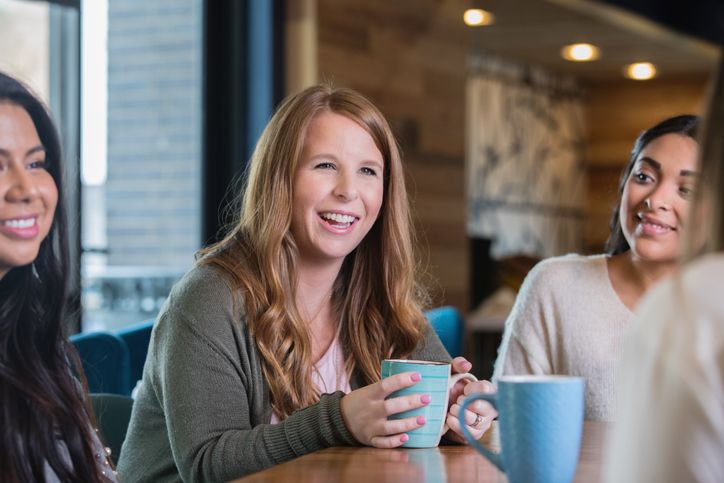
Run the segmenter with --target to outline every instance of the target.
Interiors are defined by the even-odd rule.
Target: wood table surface
[[[236,483],[248,482],[311,483],[344,482],[376,483],[421,482],[446,482],[450,483],[465,482],[501,483],[508,480],[495,466],[469,446],[442,446],[428,449],[398,449],[390,450],[365,447],[335,447],[315,452],[234,481]],[[595,422],[585,422],[575,483],[595,483],[600,481],[604,439],[607,423]],[[487,445],[493,449],[498,450],[497,426],[492,428]]]

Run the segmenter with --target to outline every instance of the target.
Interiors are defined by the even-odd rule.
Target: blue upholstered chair
[[[463,319],[457,309],[451,306],[443,306],[424,312],[427,318],[448,352],[453,357],[462,355],[463,349],[464,323]]]
[[[106,332],[93,332],[72,335],[70,340],[78,351],[91,393],[110,393],[126,395],[130,395],[129,379],[130,370],[128,349],[125,342],[119,336]]]
[[[121,330],[115,333],[126,343],[129,352],[130,364],[130,371],[129,386],[131,390],[135,387],[137,381],[141,379],[150,341],[151,334],[155,320],[151,319]]]
[[[121,448],[126,435],[131,415],[133,403],[133,399],[129,396],[124,395],[103,393],[104,394],[91,394],[90,398],[98,427],[103,443],[111,449],[111,458],[115,465],[117,464]]]

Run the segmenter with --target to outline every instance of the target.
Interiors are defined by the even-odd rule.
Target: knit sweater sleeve
[[[524,281],[505,325],[504,333],[495,365],[493,377],[494,380],[503,375],[544,374],[552,373],[551,361],[554,360],[548,341],[548,335],[555,321],[551,315],[552,299],[554,295],[549,288],[550,283],[551,267],[545,261],[535,266]]]
[[[410,356],[409,358],[415,360],[421,360],[447,362],[451,362],[451,357],[443,345],[437,334],[429,323],[426,323],[424,330],[424,338]]]
[[[280,423],[275,425],[258,422],[259,400],[269,400],[258,395],[268,390],[260,371],[253,341],[240,323],[231,303],[229,289],[216,281],[210,286],[203,286],[203,279],[185,291],[175,306],[171,305],[159,321],[156,331],[153,356],[157,375],[154,388],[163,413],[171,452],[180,477],[185,481],[227,481],[329,446],[356,443],[343,422],[340,410],[341,392],[322,396],[318,403],[296,412]]]
[[[234,363],[200,334],[194,332],[187,323],[173,324],[179,329],[168,338],[166,356],[162,362],[165,367],[162,390],[166,395],[163,402],[171,448],[180,474],[185,481],[223,481],[235,478],[335,444],[355,444],[342,421],[339,402],[343,393],[322,396],[319,403],[295,413],[277,425],[262,424],[252,427],[248,402],[250,386],[240,376]]]

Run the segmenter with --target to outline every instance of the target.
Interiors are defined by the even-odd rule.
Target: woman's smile
[[[666,235],[678,230],[675,227],[655,217],[648,215],[638,214],[637,217],[638,220],[637,233],[646,236],[654,237]]]
[[[0,220],[0,231],[10,236],[16,237],[20,239],[29,239],[33,238],[39,234],[39,229],[37,221],[37,215],[31,215],[29,216],[22,216],[15,218],[3,220]]]
[[[323,224],[334,233],[346,234],[350,232],[352,227],[359,219],[360,217],[342,212],[326,211],[319,214]]]

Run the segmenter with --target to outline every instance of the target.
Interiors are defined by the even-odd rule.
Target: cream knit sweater
[[[585,419],[612,421],[614,405],[615,369],[622,352],[622,335],[632,322],[634,315],[622,302],[614,291],[609,279],[605,255],[588,256],[569,255],[546,260],[538,264],[526,277],[511,313],[507,320],[503,339],[495,366],[493,379],[509,374],[550,374],[582,376],[585,380]]]
[[[647,294],[638,307],[639,320],[624,340],[624,348],[619,370],[616,422],[608,436],[603,482],[612,483],[646,482],[669,483],[682,482],[721,483],[724,479],[724,357],[724,254],[711,254],[691,263],[677,276],[671,277]]]

